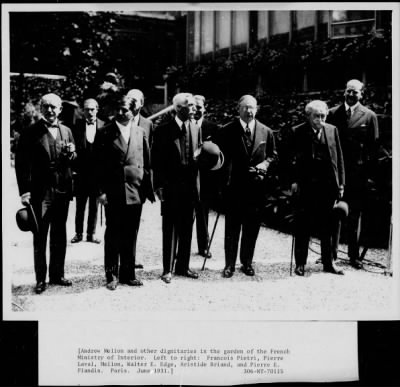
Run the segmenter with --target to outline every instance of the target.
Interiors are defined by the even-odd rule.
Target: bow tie
[[[46,121],[45,124],[47,128],[58,128],[58,123],[51,123]]]
[[[95,123],[95,121],[86,121],[86,124],[89,125],[94,125]]]

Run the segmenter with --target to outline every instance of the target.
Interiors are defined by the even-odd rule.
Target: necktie
[[[251,132],[251,131],[248,125],[247,125],[245,129],[245,133],[246,143],[247,148],[250,149],[252,145]]]
[[[347,120],[348,122],[350,119],[352,114],[351,109],[352,108],[348,108],[346,112]]]

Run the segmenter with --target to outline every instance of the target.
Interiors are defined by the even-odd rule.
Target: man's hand
[[[103,205],[107,205],[108,201],[107,202],[107,197],[105,193],[101,194],[98,198],[98,202]]]
[[[21,195],[21,201],[22,205],[27,206],[30,204],[31,194],[32,193],[28,192]]]
[[[291,192],[293,195],[297,194],[299,189],[298,188],[298,183],[292,183],[291,188]]]
[[[159,188],[155,190],[155,193],[158,199],[162,202],[164,201],[163,189],[161,188]]]
[[[344,194],[344,187],[345,186],[341,185],[340,184],[339,189],[338,195],[339,199],[342,199]]]

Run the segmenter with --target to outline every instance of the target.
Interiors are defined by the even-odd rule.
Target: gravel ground
[[[310,250],[307,277],[289,276],[292,236],[262,227],[257,243],[254,261],[255,277],[248,277],[240,272],[238,263],[235,275],[229,279],[222,278],[221,273],[224,266],[223,236],[224,228],[224,217],[220,217],[211,251],[214,257],[206,261],[206,269],[202,272],[203,258],[197,255],[196,236],[194,231],[192,247],[191,268],[199,272],[198,281],[175,276],[169,286],[160,280],[162,269],[161,242],[161,220],[159,203],[152,204],[148,203],[144,206],[138,242],[137,261],[144,265],[144,270],[137,270],[137,275],[144,283],[143,287],[138,288],[121,285],[113,292],[106,289],[103,265],[103,242],[99,245],[86,242],[68,246],[66,261],[66,277],[73,281],[73,286],[69,288],[50,286],[42,295],[36,295],[33,289],[35,282],[33,267],[32,234],[20,232],[15,223],[15,213],[20,206],[17,193],[14,171],[11,167],[3,196],[3,235],[6,277],[11,281],[12,312],[54,313],[75,313],[120,312],[124,313],[151,312],[201,312],[236,313],[243,318],[249,318],[253,312],[261,312],[263,317],[285,316],[285,320],[320,317],[332,319],[383,319],[393,311],[396,276],[384,275],[387,250],[368,249],[366,270],[358,271],[349,266],[343,246],[338,263],[345,271],[344,277],[323,272],[316,253]],[[67,231],[69,241],[74,234],[75,202],[71,202]],[[103,238],[104,226],[98,225],[98,236]],[[214,224],[216,214],[211,212],[210,227]],[[318,251],[319,245],[312,243],[311,248]]]

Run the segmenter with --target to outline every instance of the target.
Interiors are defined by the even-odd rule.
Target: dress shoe
[[[136,268],[134,269],[143,269],[143,265],[139,263],[137,265],[136,263],[134,267]]]
[[[187,271],[175,271],[175,274],[179,276],[182,276],[194,279],[196,279],[198,278],[198,274],[194,272],[189,269],[185,270]]]
[[[86,241],[89,242],[99,244],[102,242],[93,235],[89,234],[88,233]]]
[[[333,262],[332,264],[326,265],[324,265],[323,271],[326,272],[339,275],[344,275],[344,271],[343,270],[338,268]]]
[[[358,269],[362,269],[363,267],[363,262],[358,259],[350,259],[350,265],[355,268]]]
[[[72,286],[72,281],[69,280],[63,277],[62,277],[58,279],[50,279],[49,284],[55,285],[66,286]]]
[[[116,277],[112,277],[114,278],[110,281],[106,283],[108,284],[106,285],[107,289],[112,290],[116,290],[117,286],[118,286],[118,282]]]
[[[172,274],[170,273],[166,273],[161,276],[162,281],[163,281],[168,284],[170,283],[172,278]]]
[[[130,280],[126,280],[120,281],[122,280],[118,281],[122,284],[125,284],[131,286],[143,286],[143,282],[137,279],[131,279]]]
[[[225,267],[223,271],[223,277],[226,278],[231,278],[233,276],[235,269],[229,266],[227,267]]]
[[[305,272],[305,268],[304,265],[296,265],[296,267],[294,271],[296,275],[300,276],[304,276]]]
[[[35,290],[36,294],[41,294],[44,290],[45,292],[46,287],[46,283],[44,281],[40,281],[36,283]]]
[[[198,254],[199,255],[204,257],[205,258],[210,259],[212,256],[211,252],[208,251],[207,253],[207,250],[201,250],[203,251],[199,251]]]
[[[254,276],[255,274],[255,272],[251,265],[246,265],[248,266],[243,266],[242,265],[241,270],[245,275],[250,276]]]
[[[82,239],[82,234],[77,234],[72,238],[71,243],[76,243],[81,242],[83,238]]]

